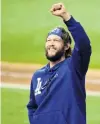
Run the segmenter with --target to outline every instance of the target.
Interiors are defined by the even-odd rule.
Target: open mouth
[[[49,47],[51,48],[48,48],[48,50],[55,50],[57,49],[53,47]]]
[[[55,51],[55,49],[51,48],[48,50]]]

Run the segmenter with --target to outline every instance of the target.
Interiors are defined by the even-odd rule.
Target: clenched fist
[[[71,18],[71,14],[70,16],[69,11],[68,13],[64,5],[62,4],[64,3],[58,3],[53,5],[52,6],[51,10],[50,10],[53,15],[57,16],[62,17],[63,20],[67,21]]]

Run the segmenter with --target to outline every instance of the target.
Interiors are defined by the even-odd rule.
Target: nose
[[[54,45],[54,43],[52,39],[51,41],[51,45]]]
[[[53,40],[50,40],[50,41],[46,43],[46,46],[48,49],[55,46]]]
[[[49,45],[54,45],[54,40],[51,40],[49,43]]]

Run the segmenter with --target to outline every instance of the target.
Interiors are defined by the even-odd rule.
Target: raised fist
[[[71,16],[70,15],[67,11],[63,4],[64,3],[58,3],[53,5],[52,4],[52,8],[50,10],[53,15],[61,17],[65,20],[69,20]]]

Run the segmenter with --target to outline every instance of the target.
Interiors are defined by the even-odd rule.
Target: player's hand
[[[66,21],[68,21],[71,17],[71,16],[67,10],[66,9],[64,5],[62,4],[64,3],[58,3],[53,5],[52,4],[52,8],[50,10],[53,15],[61,17]]]

